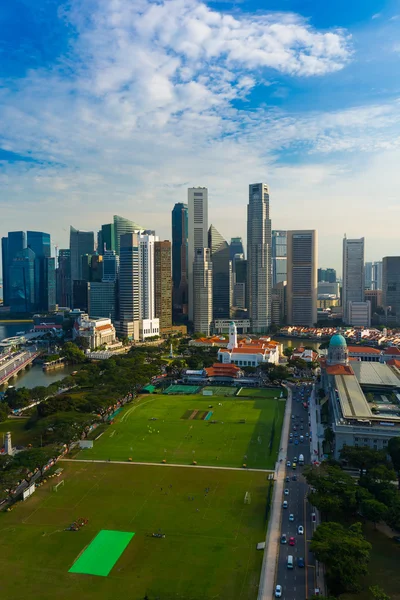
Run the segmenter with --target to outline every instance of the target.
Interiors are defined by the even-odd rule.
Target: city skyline
[[[366,237],[366,262],[398,254],[396,229],[399,146],[400,113],[396,83],[400,68],[398,40],[400,22],[395,1],[353,2],[350,7],[341,0],[333,6],[296,0],[285,1],[285,11],[277,0],[268,3],[269,13],[255,0],[238,3],[205,3],[195,0],[156,3],[122,0],[117,3],[71,1],[57,12],[57,3],[37,2],[41,10],[31,11],[26,3],[10,7],[3,16],[5,50],[0,71],[2,79],[0,174],[1,235],[21,229],[20,214],[27,217],[30,229],[50,231],[59,248],[66,247],[69,224],[85,230],[107,223],[110,203],[115,212],[158,232],[161,238],[169,238],[169,210],[175,202],[186,202],[186,187],[202,185],[209,189],[210,220],[225,239],[246,235],[244,228],[248,182],[266,180],[270,189],[274,230],[317,229],[321,240],[320,265],[341,268],[340,240],[346,231],[352,238]],[[79,224],[70,217],[79,214]]]

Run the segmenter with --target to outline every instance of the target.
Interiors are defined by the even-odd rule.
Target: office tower
[[[345,235],[343,242],[343,247],[342,296],[343,318],[345,323],[350,324],[348,310],[348,302],[364,302],[364,292],[365,288],[364,281],[364,238],[356,239],[347,239]]]
[[[11,312],[28,313],[35,311],[35,254],[30,248],[26,248],[15,253],[9,268],[9,303]]]
[[[267,185],[263,183],[249,185],[249,199],[247,219],[247,274],[248,278],[247,293],[247,305],[253,333],[263,333],[267,332],[271,322],[270,308],[271,300],[271,227],[269,204],[269,190]]]
[[[98,254],[103,255],[106,250],[111,251],[115,250],[115,238],[114,223],[102,225],[101,229],[98,233],[98,245],[97,250]]]
[[[286,282],[279,282],[273,286],[271,292],[271,318],[272,324],[279,326],[285,322],[286,290]]]
[[[236,254],[243,255],[244,258],[244,252],[243,241],[241,237],[232,237],[231,240],[229,247],[230,251],[230,259],[233,265],[234,258]]]
[[[176,203],[172,211],[172,270],[173,292],[173,308],[175,317],[181,314],[187,315],[188,309],[188,205],[183,203]]]
[[[109,318],[114,322],[117,317],[117,307],[116,282],[106,282],[89,282],[88,289],[89,294],[88,299],[88,308],[89,316],[93,318]]]
[[[119,269],[119,257],[114,250],[106,250],[103,256],[103,272],[102,281],[115,283],[118,279]]]
[[[324,269],[322,268],[318,268],[318,282],[320,282],[335,283],[337,279],[336,272],[336,270],[332,268],[328,268]]]
[[[123,217],[114,214],[113,220],[114,230],[115,248],[117,255],[120,255],[120,237],[125,234],[143,231],[143,227],[132,221]]]
[[[90,264],[90,273],[89,271],[90,282],[101,282],[103,277],[103,256],[98,254],[91,255]]]
[[[371,323],[371,305],[370,301],[354,302],[356,301],[349,301],[348,304],[348,314],[347,312],[348,323],[355,327],[370,327]]]
[[[91,263],[92,255],[88,254],[85,254],[81,256],[81,280],[89,282],[90,281]]]
[[[159,320],[155,314],[155,279],[154,256],[154,245],[159,240],[153,231],[145,231],[139,233],[139,292],[141,300],[140,305],[140,335],[142,339],[154,336],[159,334]]]
[[[8,260],[8,237],[2,237],[1,240],[2,262],[2,273],[3,295],[3,305],[8,307],[8,267],[9,269]]]
[[[391,321],[395,324],[400,324],[400,256],[396,257],[383,257],[382,278],[382,304],[386,314],[391,316]]]
[[[212,278],[212,266],[210,248],[196,248],[195,253],[193,267],[193,317],[194,331],[206,335],[210,335],[211,325],[213,317]]]
[[[195,248],[205,249],[208,245],[208,188],[200,187],[188,189],[188,312],[190,321],[194,321],[194,312],[193,265],[195,257]]]
[[[35,254],[35,273],[34,277],[35,281],[34,285],[35,289],[35,310],[42,311],[50,311],[55,309],[55,265],[54,261],[49,261],[51,254],[51,241],[50,234],[42,232],[32,231],[27,231],[27,245]]]
[[[71,272],[71,254],[70,249],[60,249],[58,255],[58,266],[56,274],[56,298],[57,304],[61,307],[67,307],[72,308],[72,295]]]
[[[317,321],[317,230],[311,230],[297,231],[287,231],[287,321],[289,325],[308,326],[313,326]]]
[[[139,286],[139,235],[136,233],[129,233],[120,235],[120,240],[119,249],[120,253],[119,288],[119,308],[120,330],[123,335],[131,339],[139,340],[140,301]]]
[[[382,306],[382,291],[381,289],[371,290],[366,289],[365,292],[365,301],[369,301],[371,305],[371,314],[374,314],[376,312],[377,308]]]
[[[71,278],[72,282],[76,280],[83,280],[82,273],[82,261],[81,257],[84,255],[92,255],[94,252],[94,233],[92,232],[78,230],[71,226],[70,229],[70,249],[71,271]]]
[[[170,328],[172,325],[172,287],[171,264],[171,241],[156,241],[154,247],[155,291],[155,315],[159,320],[160,331],[164,328]]]
[[[236,308],[243,310],[247,308],[246,303],[247,270],[247,260],[244,259],[243,254],[237,254],[234,259],[233,274],[233,303]]]
[[[16,231],[14,232],[9,232],[7,237],[2,239],[2,268],[3,290],[3,302],[6,307],[10,302],[9,292],[10,294],[9,273],[9,269],[15,256],[21,251],[26,248],[26,234],[22,231]]]
[[[211,251],[211,256],[213,280],[213,288],[212,292],[213,300],[213,319],[230,318],[232,301],[232,263],[230,259],[230,249],[229,245],[215,227],[211,224],[208,234],[208,246]]]
[[[88,300],[89,282],[86,280],[73,280],[72,285],[73,309],[78,309],[84,312],[88,312]]]
[[[382,290],[382,261],[377,261],[373,262],[365,262],[365,290]]]
[[[271,253],[272,259],[272,286],[275,286],[278,282],[283,282],[287,280],[287,231],[277,230],[272,231],[272,249]]]

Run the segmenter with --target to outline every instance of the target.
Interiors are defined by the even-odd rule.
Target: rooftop
[[[381,351],[377,348],[362,346],[348,346],[348,351],[349,353],[360,354],[367,354],[380,355]]]
[[[353,362],[352,367],[354,373],[361,385],[400,387],[400,377],[395,368],[384,364],[372,362]]]
[[[369,419],[372,417],[372,413],[356,376],[352,375],[335,375],[335,383],[339,394],[339,398],[343,416],[347,419]]]

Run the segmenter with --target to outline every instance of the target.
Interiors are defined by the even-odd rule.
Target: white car
[[[294,515],[295,514],[291,513],[289,515],[289,521],[293,522],[294,520]]]
[[[303,526],[299,525],[298,528],[298,534],[304,534],[304,530]]]
[[[282,596],[282,586],[280,585],[276,585],[275,592],[275,597],[277,598],[281,598]]]
[[[282,505],[284,509],[287,509],[288,507],[288,503],[285,499],[285,501],[283,501],[283,505]]]
[[[291,461],[287,461],[286,465],[287,467],[291,467]]]
[[[284,495],[287,496],[289,495],[289,489],[285,489],[284,491]]]

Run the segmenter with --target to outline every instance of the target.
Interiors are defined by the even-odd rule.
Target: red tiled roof
[[[332,366],[327,366],[326,369],[327,374],[332,375],[354,375],[353,371],[349,365],[330,365]]]
[[[388,347],[384,349],[383,353],[387,355],[400,355],[400,349],[395,346],[391,346],[393,347]]]
[[[232,353],[237,354],[265,354],[266,351],[268,351],[268,348],[258,347],[260,346],[258,346],[251,347],[245,347],[235,348],[231,350]]]
[[[109,324],[107,324],[105,325],[97,326],[96,329],[98,331],[102,331],[111,330],[112,328],[113,327]]]
[[[386,364],[390,366],[393,366],[399,369],[400,369],[400,360],[394,359],[390,359]]]
[[[357,346],[348,346],[348,351],[349,353],[360,354],[373,354],[378,355],[380,354],[380,350],[376,348],[371,347]]]

